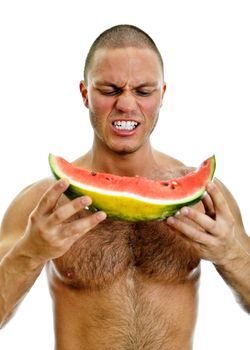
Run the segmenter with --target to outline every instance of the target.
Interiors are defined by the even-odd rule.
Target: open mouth
[[[117,130],[121,130],[130,131],[134,130],[139,124],[138,122],[134,121],[127,121],[123,120],[121,121],[114,121],[112,124]]]

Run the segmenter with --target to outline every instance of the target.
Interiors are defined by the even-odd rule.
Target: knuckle
[[[210,232],[215,232],[217,228],[217,222],[213,220],[210,224]]]
[[[81,226],[78,224],[71,224],[71,225],[64,227],[61,232],[63,238],[64,237],[68,237],[73,236],[80,233],[85,233],[83,227],[79,227]]]
[[[36,211],[37,210],[33,210],[30,215],[29,218],[31,223],[34,224],[36,223],[38,219],[38,215]]]
[[[53,214],[53,220],[58,221],[64,220],[63,219],[63,212],[62,214],[61,210],[56,210]]]
[[[84,206],[83,199],[79,198],[78,198],[72,202],[72,205],[75,210],[79,210],[80,209]]]
[[[192,232],[192,238],[194,241],[199,243],[202,242],[202,234],[199,232],[195,230]]]
[[[45,237],[45,231],[43,227],[42,226],[38,226],[36,229],[36,231],[38,235],[43,237],[44,235]]]
[[[51,207],[52,203],[51,197],[49,192],[46,196],[44,196],[43,200],[43,204],[47,207]]]
[[[36,225],[35,230],[36,234],[39,236],[45,238],[43,237],[47,237],[47,230],[45,226],[44,225],[44,224],[38,222]]]
[[[227,234],[225,231],[226,230],[221,230],[219,235],[218,236],[218,244],[223,245],[224,245],[225,241],[226,240],[228,235]]]

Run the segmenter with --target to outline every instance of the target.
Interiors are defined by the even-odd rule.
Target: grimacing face
[[[163,78],[163,74],[159,59],[153,50],[145,48],[126,47],[128,48],[104,49],[98,49],[94,56],[88,72],[87,83],[81,81],[80,88],[85,106],[89,109],[89,113],[92,126],[94,130],[94,143],[103,147],[107,147],[111,150],[117,153],[129,153],[134,152],[146,145],[158,119],[159,113],[166,88]]]

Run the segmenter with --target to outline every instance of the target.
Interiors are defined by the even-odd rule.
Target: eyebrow
[[[119,86],[115,84],[108,81],[98,81],[94,84],[97,86],[107,86],[115,88],[123,88],[123,86]],[[144,82],[134,87],[134,88],[139,89],[137,88],[148,87],[155,87],[159,85],[160,84],[156,81],[152,81],[150,82]]]
[[[155,87],[159,85],[159,83],[155,81],[156,82],[146,82],[141,84],[136,87],[136,88],[147,87]]]

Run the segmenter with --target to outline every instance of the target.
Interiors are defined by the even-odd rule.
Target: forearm
[[[214,264],[217,270],[223,278],[227,284],[231,287],[235,293],[238,300],[242,305],[246,311],[250,313],[250,249],[245,249],[238,241],[238,253],[233,258],[228,261],[225,261],[220,264]]]
[[[30,289],[41,272],[43,268],[43,264],[37,263],[27,254],[26,254],[23,240],[21,239],[2,259],[0,263],[0,329],[4,326],[20,303],[26,294]]]

